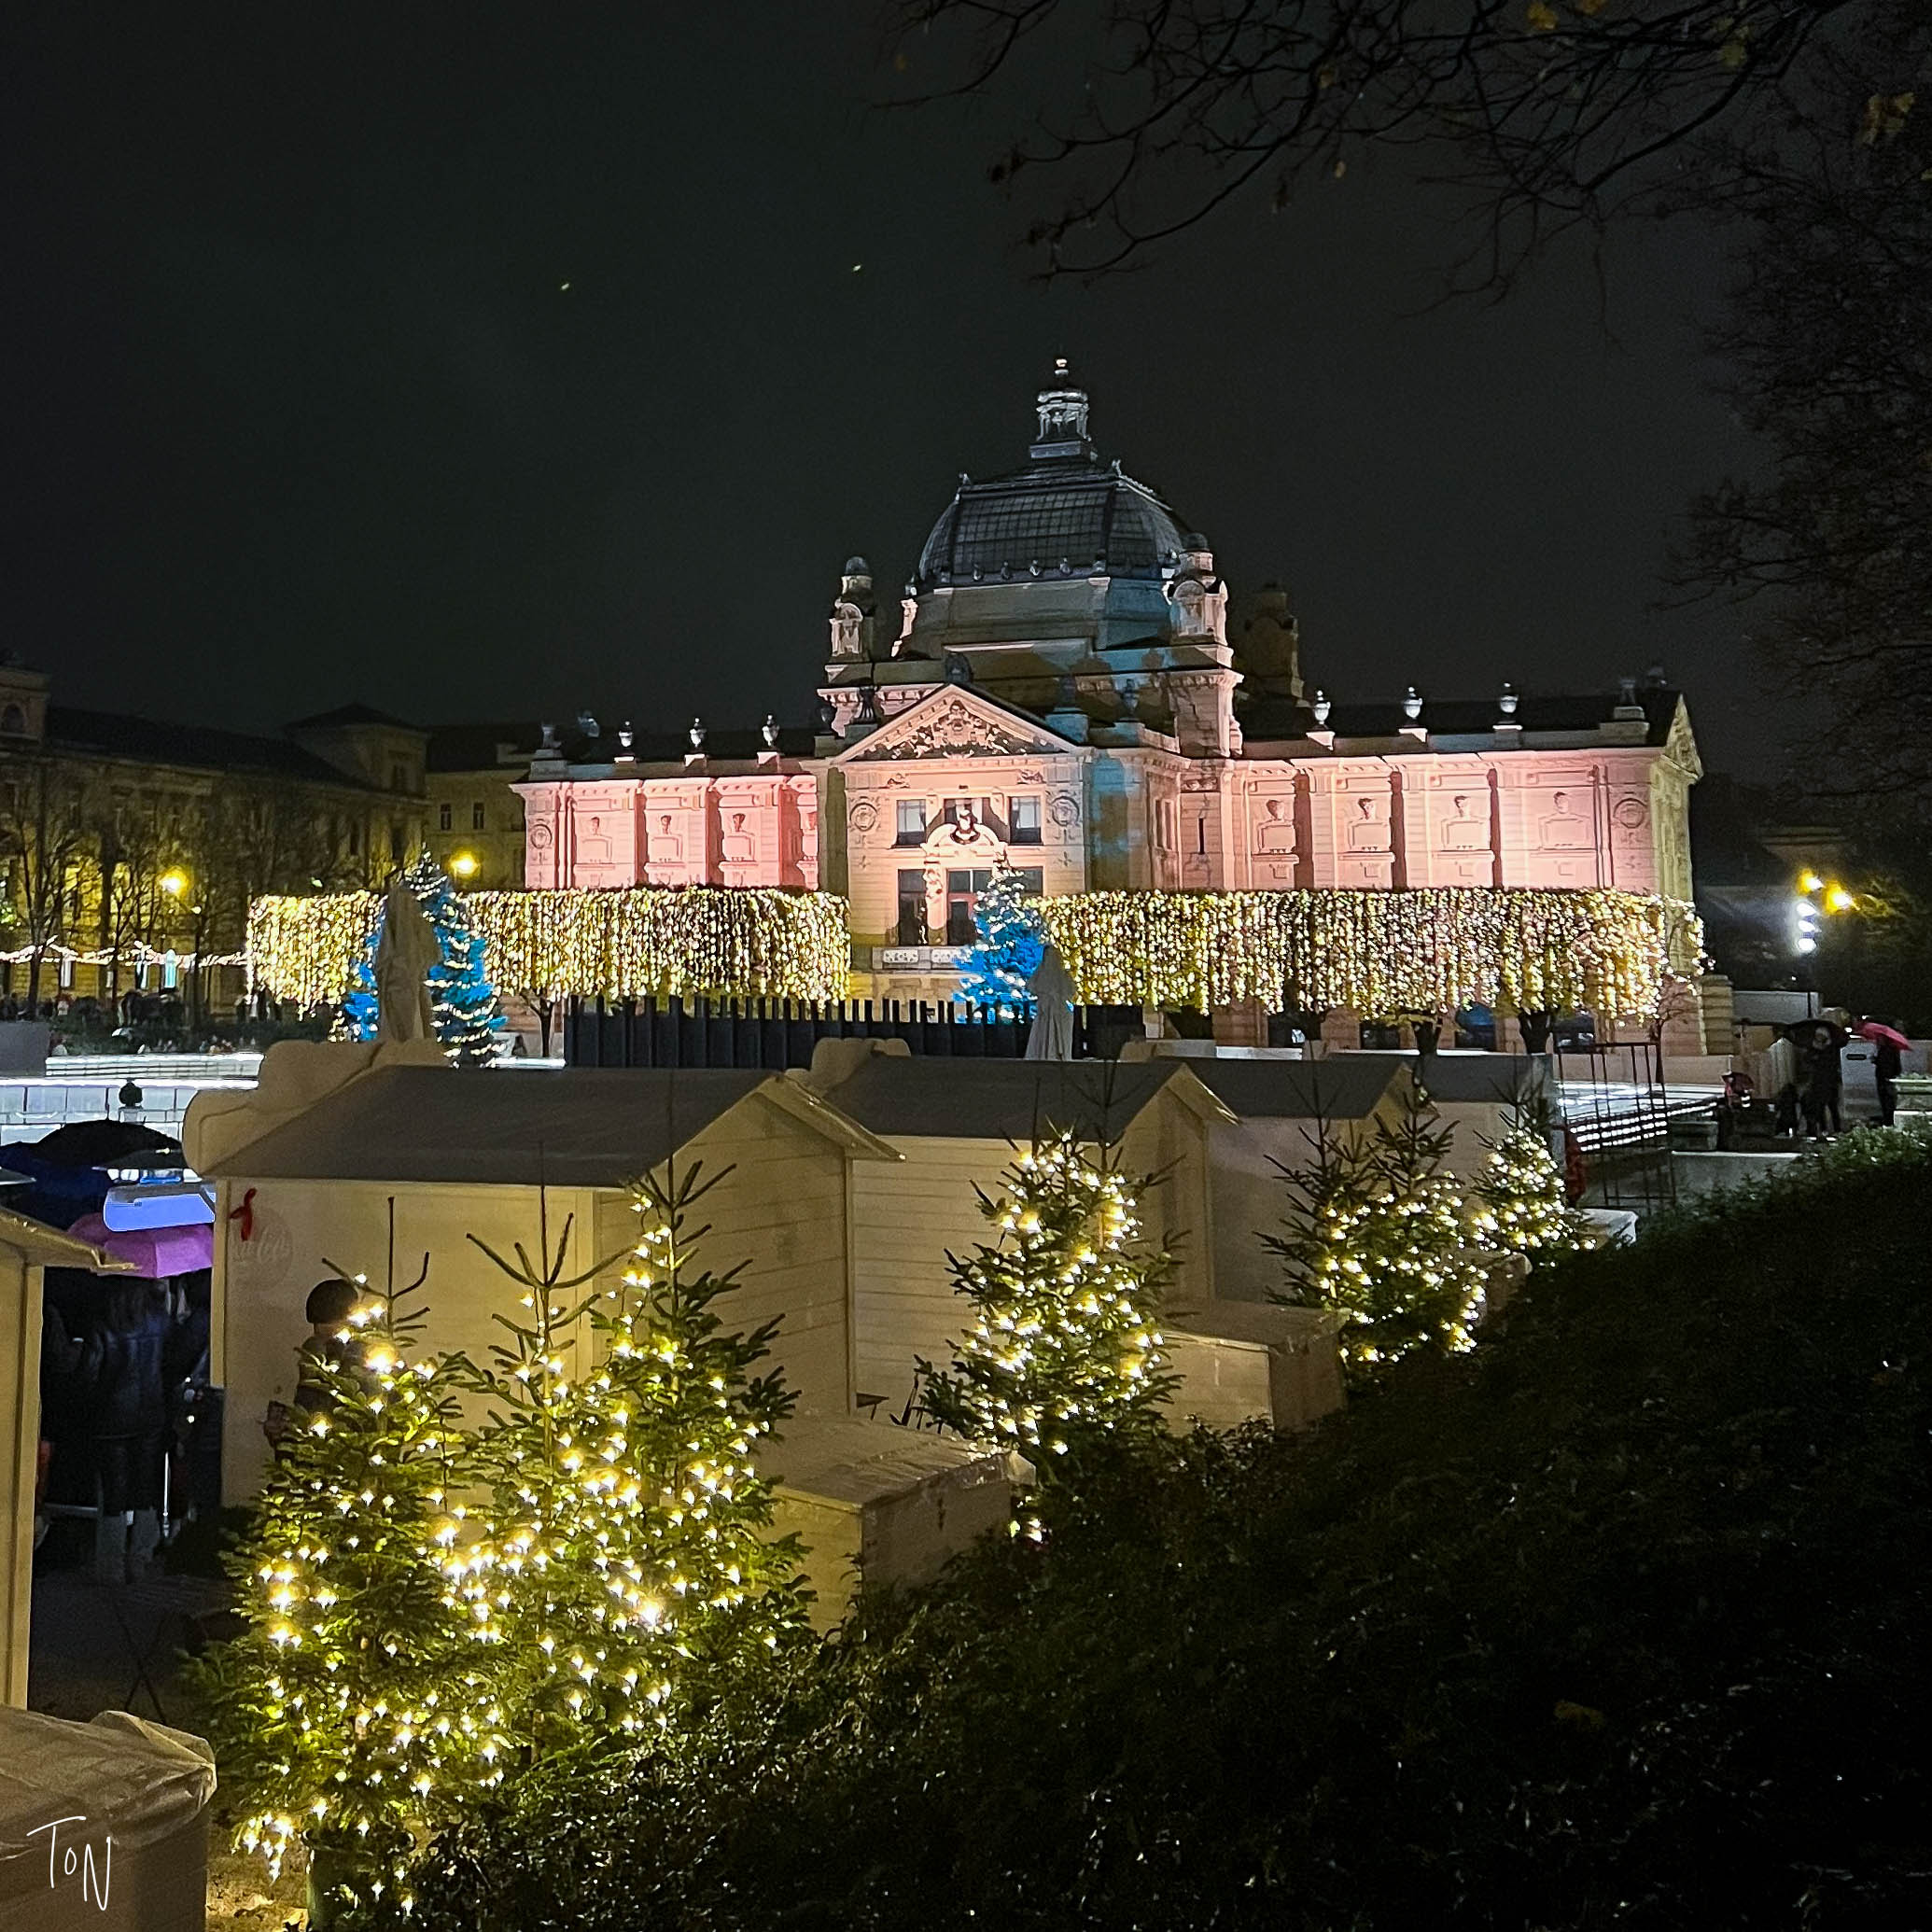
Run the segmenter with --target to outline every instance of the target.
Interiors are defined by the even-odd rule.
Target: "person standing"
[[[1890,1127],[1895,1124],[1897,1091],[1897,1084],[1902,1066],[1902,1055],[1897,1040],[1884,1032],[1879,1032],[1874,1041],[1874,1071],[1882,1126]]]
[[[1823,1139],[1831,1136],[1842,1131],[1841,1108],[1842,1077],[1839,1045],[1832,1028],[1821,1025],[1813,1029],[1805,1057],[1807,1074],[1804,1100],[1807,1128],[1813,1139]]]
[[[339,1277],[319,1281],[309,1293],[304,1311],[311,1332],[297,1347],[297,1381],[290,1404],[272,1403],[261,1425],[270,1442],[278,1447],[292,1427],[303,1426],[297,1419],[328,1413],[335,1405],[326,1365],[359,1369],[359,1342],[345,1325],[362,1295],[355,1284]]]
[[[114,1586],[139,1579],[159,1547],[163,1461],[168,1423],[164,1364],[171,1326],[167,1294],[152,1280],[125,1278],[110,1281],[104,1288],[97,1320],[83,1341],[77,1380],[91,1397],[91,1443],[95,1473],[97,1520],[94,1572],[97,1582]]]
[[[1779,1139],[1794,1135],[1799,1127],[1800,1060],[1797,1045],[1787,1032],[1780,1032],[1771,1043],[1767,1057],[1767,1079],[1774,1107],[1773,1132]]]

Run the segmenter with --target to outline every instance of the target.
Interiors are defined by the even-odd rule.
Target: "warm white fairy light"
[[[687,1212],[709,1186],[693,1167],[673,1188],[646,1181],[634,1203],[642,1223],[634,1251],[613,1282],[561,1280],[562,1242],[547,1276],[502,1263],[530,1290],[483,1384],[501,1421],[482,1445],[494,1501],[486,1507],[493,1636],[505,1650],[504,1697],[525,1750],[543,1751],[589,1728],[632,1735],[666,1725],[695,1659],[713,1671],[751,1651],[767,1652],[804,1627],[796,1540],[771,1536],[771,1491],[755,1467],[756,1447],[788,1414],[793,1400],[772,1377],[751,1378],[770,1337],[727,1332],[712,1305],[731,1282],[694,1266],[686,1234]],[[594,1357],[581,1374],[573,1365],[580,1345]]]
[[[1589,1222],[1568,1204],[1563,1174],[1544,1135],[1529,1124],[1519,1124],[1491,1147],[1475,1183],[1470,1207],[1483,1245],[1526,1253],[1573,1252],[1594,1245]]]
[[[1051,1477],[1051,1458],[1066,1456],[1085,1435],[1151,1421],[1164,1389],[1157,1315],[1168,1263],[1139,1242],[1138,1189],[1108,1157],[1064,1132],[1051,1135],[1017,1156],[1003,1177],[1004,1192],[984,1204],[998,1239],[953,1264],[956,1290],[972,1303],[974,1317],[945,1370],[924,1365],[927,1407],[942,1421],[967,1436],[1018,1449]]]
[[[825,1001],[846,997],[851,951],[846,902],[835,895],[759,889],[637,887],[612,890],[495,891],[462,895],[461,902],[485,943],[488,973],[496,986],[535,995],[771,997]],[[381,904],[375,894],[361,893],[309,897],[272,896],[255,900],[249,913],[249,956],[255,978],[277,996],[301,1005],[341,1002]]]
[[[1693,908],[1677,901],[1605,889],[1445,888],[1371,891],[1336,888],[1290,891],[1100,892],[1042,900],[1036,909],[1085,1001],[1212,1008],[1257,999],[1272,1009],[1350,1010],[1372,1018],[1412,1013],[1449,1014],[1469,1004],[1631,1015],[1653,1012],[1669,976],[1696,970],[1702,934]]]
[[[1434,1346],[1457,1353],[1472,1348],[1488,1285],[1485,1240],[1459,1187],[1441,1169],[1449,1139],[1426,1094],[1413,1085],[1403,1087],[1398,1117],[1378,1121],[1369,1135],[1337,1135],[1324,1127],[1312,1133],[1309,1160],[1286,1174],[1288,1211],[1282,1232],[1261,1237],[1283,1266],[1282,1302],[1327,1309],[1343,1318],[1337,1339],[1345,1368],[1355,1377],[1370,1377],[1420,1347]]]

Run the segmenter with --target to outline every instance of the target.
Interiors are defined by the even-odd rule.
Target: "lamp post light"
[[[466,882],[472,878],[479,869],[479,860],[467,850],[455,854],[450,862],[450,870],[455,876]]]

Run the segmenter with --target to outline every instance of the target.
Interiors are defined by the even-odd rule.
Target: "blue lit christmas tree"
[[[1037,915],[1023,894],[1020,875],[1010,867],[997,869],[987,888],[977,895],[973,915],[979,941],[961,963],[959,999],[973,1005],[1004,1009],[1022,1018],[1031,1013],[1034,1002],[1028,987],[1043,955],[1043,937]]]
[[[451,1058],[459,1066],[488,1066],[497,1057],[497,1035],[504,1026],[494,987],[484,973],[486,939],[440,865],[426,855],[405,875],[438,936],[440,958],[427,975],[434,1028]]]
[[[333,1030],[335,1038],[355,1041],[372,1041],[378,1031],[378,1001],[374,966],[384,918],[380,910],[352,969],[349,987],[341,1005]]]

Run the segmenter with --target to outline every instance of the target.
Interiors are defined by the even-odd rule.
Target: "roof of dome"
[[[922,551],[917,573],[920,585],[1029,577],[1034,571],[1086,574],[1098,567],[1109,575],[1157,578],[1179,552],[1198,545],[1184,539],[1179,518],[1155,492],[1098,457],[1087,439],[1087,397],[1071,385],[1063,361],[1056,371],[1056,385],[1039,395],[1040,432],[1026,469],[978,483],[963,477],[955,497],[935,525]]]

